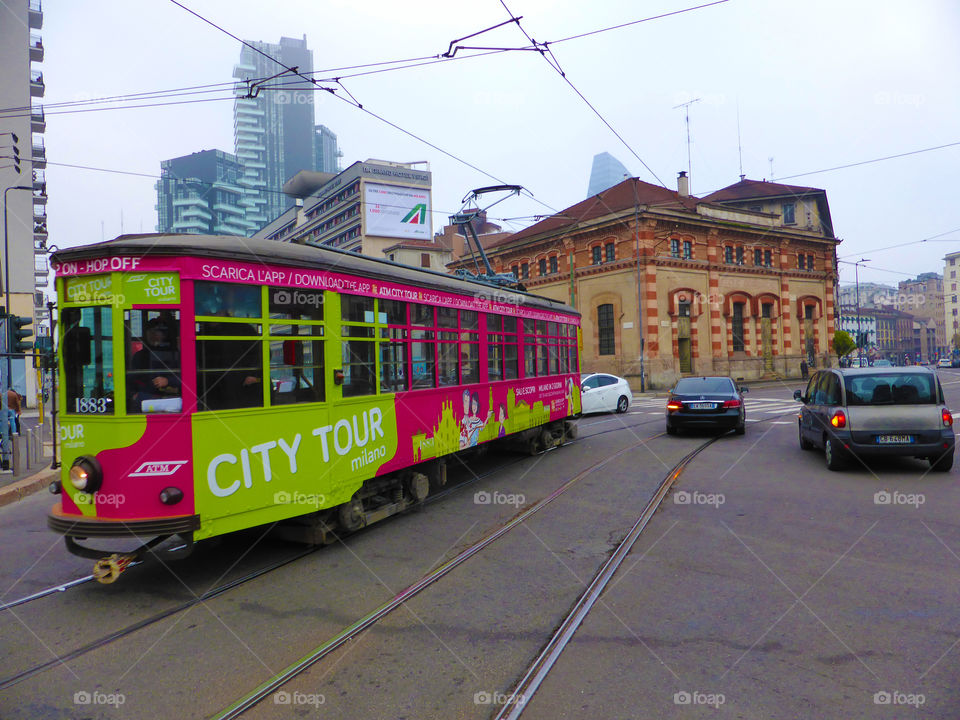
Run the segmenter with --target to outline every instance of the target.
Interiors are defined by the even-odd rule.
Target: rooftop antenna
[[[739,171],[740,181],[742,182],[745,178],[742,165],[742,146],[741,141],[739,103],[739,99],[737,99],[737,123],[738,145]]]
[[[772,183],[774,179],[774,173],[773,164],[774,158],[775,157],[771,156],[767,158],[770,165],[770,179]]]
[[[676,109],[681,107],[685,107],[685,116],[687,139],[688,161],[688,178],[692,178],[691,155],[691,140],[690,131],[689,108],[690,105],[701,100],[700,98],[695,98],[685,103],[681,103],[672,109]],[[692,187],[688,184],[689,191],[692,192]]]

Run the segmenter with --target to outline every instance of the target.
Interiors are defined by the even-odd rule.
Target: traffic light
[[[34,356],[34,368],[46,370],[52,369],[55,365],[55,358],[53,352],[52,337],[48,335],[37,336],[35,344],[36,354]]]
[[[33,318],[28,316],[23,316],[9,315],[7,319],[9,331],[8,348],[8,353],[25,353],[33,349],[33,342],[24,341],[24,339],[33,336],[33,330],[26,326],[33,324]]]

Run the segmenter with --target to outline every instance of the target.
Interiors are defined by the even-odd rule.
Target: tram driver
[[[127,380],[128,388],[134,407],[145,412],[168,411],[179,411],[181,406],[179,399],[181,388],[179,372],[180,364],[179,349],[176,340],[176,327],[171,318],[157,317],[148,321],[144,329],[143,340],[143,347],[132,356]],[[176,397],[176,402],[160,403],[150,403],[146,401],[154,401]]]

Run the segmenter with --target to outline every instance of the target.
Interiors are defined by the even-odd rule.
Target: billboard
[[[364,217],[365,235],[427,240],[432,240],[432,225],[429,212],[429,189],[367,183],[364,187]]]

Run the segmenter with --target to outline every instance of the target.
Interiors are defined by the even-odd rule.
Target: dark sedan
[[[745,409],[742,393],[747,391],[747,387],[738,387],[730,377],[699,377],[680,379],[671,391],[666,408],[666,432],[674,436],[680,428],[733,430],[740,435],[745,434]]]

